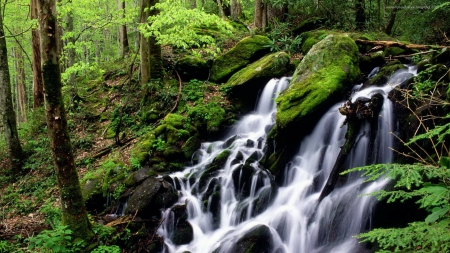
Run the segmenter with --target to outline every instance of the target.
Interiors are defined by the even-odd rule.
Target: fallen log
[[[356,44],[375,46],[392,47],[399,47],[405,49],[427,50],[434,49],[442,49],[446,47],[444,46],[432,45],[412,44],[408,44],[395,41],[373,41],[357,39],[355,40]]]

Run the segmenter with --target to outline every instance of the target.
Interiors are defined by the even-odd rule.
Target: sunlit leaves
[[[198,9],[187,9],[181,1],[169,0],[164,2],[156,4],[155,8],[159,10],[160,14],[156,16],[150,16],[147,23],[140,25],[139,29],[146,37],[155,36],[160,44],[167,45],[171,45],[175,47],[186,49],[194,47],[211,47],[215,48],[216,38],[220,34],[224,34],[231,35],[232,27],[215,15],[208,14]]]

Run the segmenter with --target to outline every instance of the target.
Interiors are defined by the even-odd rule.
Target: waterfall
[[[227,253],[236,252],[234,248],[241,238],[252,229],[262,225],[268,228],[269,236],[267,252],[277,253],[344,252],[361,252],[365,250],[352,236],[370,228],[370,220],[372,209],[376,201],[371,197],[357,197],[382,188],[386,182],[382,180],[366,184],[357,173],[349,174],[334,190],[318,204],[318,199],[343,143],[346,127],[341,127],[346,117],[339,114],[338,109],[344,102],[332,106],[322,117],[310,135],[304,138],[295,157],[286,165],[284,183],[277,188],[271,175],[259,167],[257,161],[262,157],[267,134],[274,124],[276,111],[274,100],[278,94],[288,86],[289,78],[271,80],[264,88],[255,111],[241,119],[232,129],[225,140],[202,143],[201,147],[195,154],[198,159],[198,163],[172,175],[180,194],[179,204],[187,204],[188,220],[194,231],[193,239],[189,244],[175,245],[171,240],[174,228],[173,217],[159,228],[158,233],[165,238],[166,252],[179,253],[187,251],[194,253]],[[369,87],[361,90],[361,85],[355,87],[351,99],[353,101],[360,97],[369,97],[374,93],[380,93],[385,97],[382,111],[376,127],[367,123],[362,126],[352,152],[344,167],[349,168],[365,165],[370,161],[374,163],[387,163],[392,161],[392,137],[390,133],[393,127],[392,103],[387,97],[388,92],[403,81],[415,74],[415,68],[395,72],[384,87]],[[210,165],[224,150],[229,150],[229,157],[221,168],[213,172]],[[171,217],[170,208],[163,215]]]

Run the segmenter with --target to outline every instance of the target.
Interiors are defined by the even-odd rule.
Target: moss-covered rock
[[[188,244],[193,238],[193,229],[191,225],[187,220],[188,220],[188,214],[186,209],[186,205],[177,205],[172,208],[172,210],[174,214],[174,219],[173,224],[175,225],[174,230],[174,232],[172,233],[170,238],[175,245],[177,245]]]
[[[230,50],[224,54],[215,59],[212,65],[211,70],[211,77],[210,77],[213,82],[224,82],[235,73],[252,62],[259,59],[270,51],[268,47],[266,47],[270,42],[269,38],[264,36],[256,35],[257,36],[247,37],[242,40],[234,47]]]
[[[326,109],[340,99],[359,77],[360,72],[359,67],[359,62],[358,49],[354,41],[345,35],[330,35],[315,45],[303,59],[292,77],[290,87],[279,95],[276,101],[278,109],[276,117],[276,127],[271,130],[268,136],[267,145],[267,150],[261,162],[265,168],[270,169],[277,177],[282,172],[282,168],[289,157],[293,155],[296,149],[295,143],[312,130],[313,122],[317,121]]]
[[[381,67],[378,73],[367,81],[364,84],[362,88],[375,85],[376,86],[384,85],[387,82],[389,77],[396,71],[400,69],[404,69],[406,68],[399,60],[395,60],[386,64],[385,66]]]
[[[323,30],[316,30],[318,31],[313,31],[305,32],[300,35],[300,37],[302,40],[301,51],[303,54],[307,54],[312,47],[326,37],[327,35],[331,33],[331,31]]]
[[[186,159],[190,159],[196,150],[200,148],[201,142],[198,137],[197,135],[196,135],[189,138],[182,147],[182,150],[184,154]]]
[[[221,130],[221,128],[226,120],[227,115],[225,110],[219,103],[215,102],[210,102],[210,103],[198,105],[188,108],[188,117],[192,124],[196,127],[199,132],[207,131],[209,133],[215,133]]]
[[[358,50],[355,42],[348,37],[343,35],[329,35],[319,43],[315,45],[302,61],[296,70],[292,78],[290,87],[277,98],[278,112],[277,111],[276,122],[278,127],[283,128],[295,121],[299,122],[316,111],[318,107],[329,103],[331,98],[344,93],[359,76],[360,72],[358,63]]]
[[[386,63],[384,51],[377,51],[372,53],[364,55],[360,58],[360,65],[359,65],[362,72],[368,72],[375,68],[383,65]]]
[[[188,81],[192,79],[205,80],[208,78],[209,74],[209,64],[204,60],[198,57],[194,56],[186,56],[182,58],[176,63],[175,68],[178,72],[183,80]]]
[[[227,83],[233,87],[250,83],[254,83],[259,80],[264,79],[268,79],[281,76],[286,73],[287,69],[290,59],[288,54],[284,52],[278,52],[266,56],[244,68],[236,73],[231,77]]]
[[[314,17],[305,20],[300,23],[297,27],[292,30],[292,33],[295,35],[299,35],[305,32],[317,29],[324,25],[329,20],[325,18],[315,17]]]

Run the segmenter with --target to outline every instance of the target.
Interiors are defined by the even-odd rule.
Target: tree
[[[355,5],[356,13],[355,20],[356,24],[356,28],[359,30],[363,30],[365,27],[366,18],[365,13],[365,9],[364,4],[365,6],[364,0],[356,0]]]
[[[254,24],[256,28],[261,29],[263,28],[263,9],[264,9],[263,5],[262,0],[255,0],[254,20]]]
[[[400,0],[395,0],[394,5],[392,9],[388,23],[385,28],[385,33],[389,35],[391,35],[393,26],[395,22],[396,14],[399,9],[399,6]]]
[[[121,57],[124,58],[125,58],[126,55],[129,54],[129,45],[127,33],[127,28],[125,24],[123,24],[119,26],[119,36],[121,48]],[[118,10],[122,12],[121,14],[121,18],[124,19],[125,19],[125,1],[123,0],[118,0]]]
[[[16,116],[13,108],[11,91],[10,78],[8,63],[6,42],[5,35],[3,28],[2,6],[0,4],[0,109],[3,126],[5,130],[5,136],[8,154],[11,162],[12,170],[15,175],[19,174],[21,169],[22,161],[24,157],[23,151],[19,140],[16,122]]]
[[[238,20],[240,15],[242,14],[242,8],[241,4],[239,0],[232,0],[230,1],[230,5],[231,19],[234,20]]]
[[[33,74],[33,92],[34,108],[37,108],[43,106],[44,102],[43,84],[42,79],[41,59],[40,50],[40,43],[39,32],[37,28],[32,28],[32,56],[33,64],[32,62]],[[33,20],[38,18],[37,0],[31,0],[30,7],[30,13]]]
[[[89,240],[93,234],[91,226],[87,216],[76,169],[74,159],[72,148],[67,127],[67,123],[62,94],[62,86],[60,68],[60,57],[58,47],[58,43],[60,39],[57,21],[56,8],[55,0],[38,0],[41,47],[43,78],[45,93],[46,115],[51,147],[54,161],[60,196],[62,216],[62,224],[67,226],[72,230],[75,237]]]

